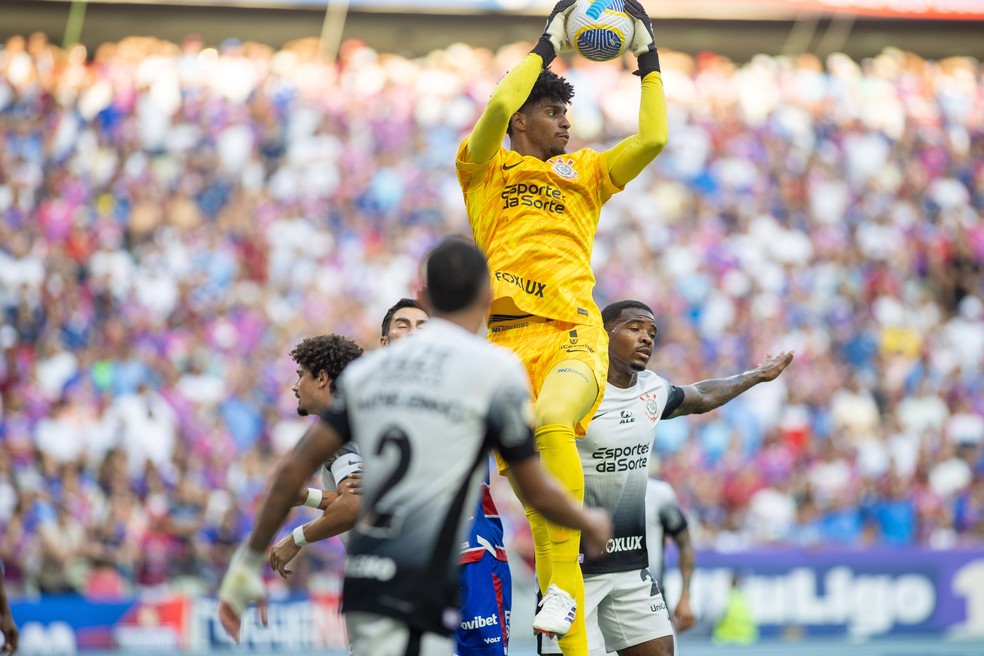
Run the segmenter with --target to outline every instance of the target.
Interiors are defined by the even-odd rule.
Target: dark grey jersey
[[[651,371],[646,370],[638,374],[635,386],[627,389],[607,385],[604,398],[589,426],[586,435],[577,442],[585,479],[585,504],[609,510],[613,520],[613,536],[607,546],[605,555],[598,559],[585,559],[581,570],[586,574],[598,574],[642,569],[648,566],[645,504],[650,452],[659,419],[677,409],[683,398],[682,391]]]
[[[526,372],[514,354],[443,320],[433,319],[427,328],[352,363],[338,380],[333,404],[322,417],[345,438],[354,438],[365,461],[362,510],[350,537],[343,592],[343,610],[368,612],[395,618],[423,631],[450,634],[458,624],[457,611],[459,588],[458,551],[467,534],[467,521],[482,488],[489,449],[496,448],[508,463],[536,456],[530,426],[531,408]]]

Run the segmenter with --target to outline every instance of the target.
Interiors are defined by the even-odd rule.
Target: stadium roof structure
[[[984,0],[687,0],[641,0],[651,15],[670,19],[744,20],[791,20],[806,14],[845,14],[868,17],[944,20],[984,20]],[[88,4],[157,4],[268,8],[324,8],[330,5],[342,5],[352,10],[408,13],[481,14],[496,13],[542,15],[553,6],[555,0],[88,0]],[[66,0],[45,0],[49,2],[62,2]]]
[[[0,38],[41,31],[57,44],[82,43],[92,52],[96,45],[134,35],[151,35],[177,42],[192,32],[215,46],[229,39],[261,42],[277,47],[293,40],[314,36],[334,44],[324,51],[335,52],[343,40],[355,38],[380,51],[419,56],[458,41],[492,49],[533,38],[554,0],[77,0],[1,0]],[[641,0],[655,21],[660,47],[691,53],[713,51],[740,61],[758,54],[814,54],[823,56],[839,50],[857,58],[871,57],[892,46],[932,59],[967,55],[984,61],[984,0]]]

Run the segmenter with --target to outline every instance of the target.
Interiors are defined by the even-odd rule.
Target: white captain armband
[[[305,506],[313,508],[319,508],[323,498],[323,491],[317,488],[307,488],[307,497],[304,503]]]

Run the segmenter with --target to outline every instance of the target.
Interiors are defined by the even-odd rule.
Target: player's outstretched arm
[[[622,187],[637,176],[664,148],[668,140],[668,121],[665,97],[658,56],[654,40],[651,20],[642,5],[636,0],[625,0],[626,11],[635,18],[635,34],[631,47],[638,60],[639,70],[635,73],[642,78],[642,87],[638,133],[625,139],[608,152],[609,175],[616,186]]]
[[[275,533],[279,529],[305,481],[309,479],[319,465],[344,445],[344,439],[335,428],[324,421],[318,421],[308,430],[288,457],[282,460],[275,473],[272,485],[262,504],[249,540],[236,552],[222,581],[219,592],[219,618],[226,632],[238,642],[242,614],[249,603],[257,603],[262,624],[266,624],[265,592],[261,574],[265,551]]]
[[[773,380],[780,375],[793,359],[794,352],[784,352],[774,357],[769,357],[765,363],[754,369],[728,378],[707,380],[681,387],[684,394],[683,402],[664,418],[668,419],[689,414],[701,414],[717,408],[746,391],[757,384]]]
[[[271,551],[269,561],[271,568],[285,578],[292,572],[286,568],[288,563],[293,560],[303,547],[310,543],[320,541],[353,529],[361,504],[361,487],[348,483],[358,475],[354,474],[340,484],[340,488],[343,492],[331,503],[326,507],[320,517],[294,529],[291,534],[279,541]]]
[[[525,503],[533,507],[550,522],[581,531],[583,546],[586,554],[593,557],[602,555],[612,532],[612,520],[606,511],[595,508],[580,508],[541,465],[537,457],[531,457],[518,462],[510,463],[509,475],[522,495]]]
[[[678,549],[678,564],[681,576],[681,594],[674,610],[675,627],[680,633],[689,629],[695,624],[695,617],[690,605],[690,584],[695,565],[695,554],[689,534],[689,529],[685,528],[671,536]]]
[[[575,0],[560,0],[549,15],[543,34],[531,52],[498,83],[485,110],[478,120],[469,138],[464,156],[467,162],[478,163],[486,162],[494,156],[503,141],[512,115],[522,107],[540,74],[559,53],[568,49],[564,29],[565,18],[575,4]]]

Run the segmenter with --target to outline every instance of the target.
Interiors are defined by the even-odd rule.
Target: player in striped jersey
[[[658,56],[648,15],[636,0],[625,0],[625,9],[637,20],[632,50],[637,56],[642,87],[638,132],[602,153],[586,148],[566,153],[571,125],[566,115],[574,90],[568,82],[546,68],[567,47],[563,24],[575,0],[561,0],[548,18],[546,30],[533,50],[502,79],[471,133],[460,144],[455,163],[475,241],[489,260],[494,299],[489,318],[490,340],[516,351],[528,370],[535,399],[534,424],[537,447],[544,465],[578,499],[583,498],[584,480],[579,467],[575,437],[583,434],[604,390],[607,365],[607,338],[591,292],[596,282],[589,263],[602,205],[638,175],[663,149],[669,132]],[[572,612],[584,597],[578,561],[578,533],[551,526],[531,508],[526,508],[535,543],[538,581],[544,597],[534,622],[535,632],[563,635],[564,654],[586,654],[583,616]],[[510,150],[501,144],[508,133]],[[500,473],[507,469],[500,459]]]
[[[780,353],[757,368],[729,378],[709,380],[677,387],[646,368],[653,350],[657,330],[653,312],[639,301],[623,301],[607,306],[601,314],[610,339],[608,381],[605,396],[584,437],[577,444],[585,477],[585,504],[607,509],[613,515],[614,531],[603,556],[597,559],[585,558],[582,567],[585,582],[589,653],[593,656],[617,651],[621,656],[668,656],[673,653],[672,627],[663,595],[650,569],[646,498],[651,446],[659,420],[711,411],[757,384],[775,379],[793,359],[793,353]],[[541,654],[561,653],[553,640],[541,642]]]

